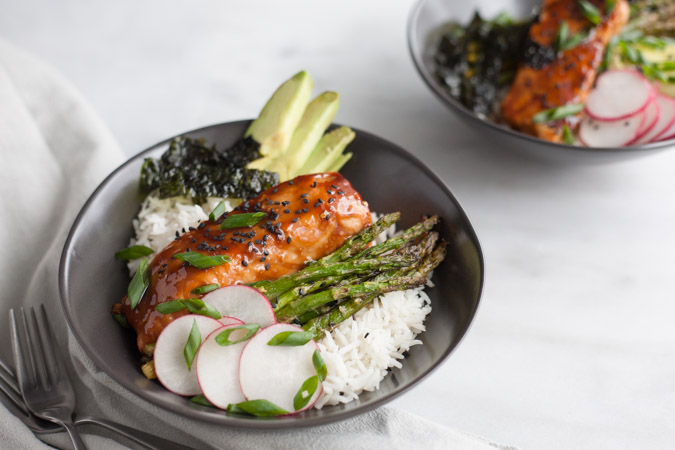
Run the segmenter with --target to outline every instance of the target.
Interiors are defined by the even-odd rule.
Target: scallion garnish
[[[146,246],[142,245],[134,245],[119,251],[114,254],[116,258],[129,261],[144,257],[154,253],[154,250]]]
[[[556,40],[556,46],[559,51],[565,51],[575,47],[581,43],[586,39],[588,35],[586,32],[580,31],[572,36],[568,26],[566,22],[562,21],[560,25],[557,35]]]
[[[290,331],[285,331],[277,334],[269,341],[268,341],[267,345],[274,346],[300,346],[305,344],[312,340],[313,336],[313,332],[304,331],[300,332]]]
[[[564,118],[573,115],[577,114],[583,110],[584,106],[583,104],[571,104],[559,107],[546,110],[540,112],[533,116],[532,120],[536,123],[543,123]]]
[[[126,318],[123,314],[113,314],[114,319],[118,322],[118,324],[124,328],[130,328],[130,326]]]
[[[194,289],[190,292],[193,294],[198,295],[207,293],[217,289],[220,287],[219,284],[207,284],[209,285],[204,285]]]
[[[315,375],[310,377],[304,382],[299,390],[295,395],[293,404],[295,411],[297,411],[305,407],[316,391],[319,381],[318,376]]]
[[[225,255],[216,255],[212,256],[206,255],[196,252],[184,252],[173,255],[173,259],[178,259],[188,263],[193,266],[199,269],[206,269],[224,264],[230,261],[229,257]]]
[[[199,395],[194,396],[189,400],[193,403],[209,407],[215,407],[203,394],[199,394]]]
[[[190,298],[186,299],[179,299],[162,303],[156,306],[155,310],[163,314],[170,314],[185,309],[189,309],[190,313],[202,315],[218,319],[222,318],[222,316],[217,309],[211,305],[204,302],[198,298]]]
[[[610,15],[612,12],[616,4],[616,0],[605,0],[605,13],[606,15]]]
[[[149,285],[149,260],[146,256],[141,262],[128,287],[128,297],[131,309],[135,309],[147,289]]]
[[[213,222],[214,222],[224,214],[226,210],[225,202],[224,201],[220,201],[209,215],[209,219]]]
[[[249,323],[251,324],[246,324],[237,326],[233,326],[218,334],[215,339],[216,343],[222,346],[227,346],[236,344],[247,340],[254,336],[256,332],[260,329],[260,324]],[[230,335],[237,330],[248,330],[245,336],[241,338],[234,341],[229,340]]]
[[[573,135],[569,127],[565,124],[564,126],[563,124],[562,134],[562,138],[564,143],[568,145],[573,145],[575,144],[575,140]]]
[[[232,215],[228,217],[221,223],[220,228],[221,230],[234,228],[245,227],[251,227],[255,225],[259,222],[266,217],[266,213],[260,212],[254,213],[245,213]]]
[[[313,364],[318,376],[319,380],[323,382],[327,375],[327,368],[322,358],[318,349],[314,353],[312,359]]]
[[[184,348],[184,355],[188,370],[191,370],[191,366],[195,358],[198,349],[201,343],[201,336],[196,320],[193,320],[193,325]]]
[[[289,412],[278,406],[264,399],[260,399],[258,400],[252,400],[243,402],[236,404],[231,404],[226,408],[227,412],[241,414],[248,414],[256,416],[265,417],[277,416],[279,415],[288,414]]]
[[[591,3],[585,0],[578,0],[578,3],[581,8],[583,16],[596,26],[600,23],[601,19],[600,13],[597,7],[596,7]]]

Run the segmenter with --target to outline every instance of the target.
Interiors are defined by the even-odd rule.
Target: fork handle
[[[60,421],[59,424],[66,430],[70,437],[73,444],[75,450],[88,450],[81,438],[75,427],[72,423],[68,423]]]
[[[77,426],[86,424],[96,425],[117,433],[138,444],[153,450],[195,450],[191,447],[188,447],[183,445],[140,430],[129,427],[112,421],[104,419],[89,417],[81,417],[75,422]]]

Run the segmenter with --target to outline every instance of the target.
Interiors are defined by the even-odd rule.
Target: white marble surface
[[[482,242],[487,267],[485,291],[475,324],[450,360],[425,382],[392,404],[452,427],[530,449],[611,448],[673,449],[675,438],[675,199],[675,150],[623,163],[586,165],[525,158],[499,142],[487,141],[455,120],[427,90],[413,69],[406,47],[406,21],[412,2],[346,0],[338,2],[256,0],[245,2],[87,1],[5,0],[0,9],[0,35],[57,67],[82,90],[130,155],[177,132],[213,123],[252,117],[278,82],[304,67],[314,76],[316,90],[335,89],[343,96],[338,120],[381,135],[415,153],[441,176],[463,204]]]

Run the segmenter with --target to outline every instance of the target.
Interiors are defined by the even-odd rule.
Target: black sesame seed
[[[293,318],[293,323],[297,325],[300,325],[301,324],[299,320],[296,317],[294,320]]]
[[[176,238],[179,238],[180,236],[179,232],[177,230],[175,233]]]
[[[329,220],[330,218],[330,214],[326,214],[325,219],[325,220]]]
[[[346,194],[345,193],[344,191],[340,190],[339,191],[338,189],[337,194],[342,195]]]
[[[315,208],[320,206],[321,204],[321,202],[316,202],[314,205]]]
[[[283,212],[287,214],[291,212],[291,210],[289,209],[284,209]]]
[[[263,237],[263,242],[266,242],[268,238],[269,235],[265,234]]]
[[[303,201],[303,203],[308,204],[309,202],[310,201],[306,198],[304,198]]]
[[[299,218],[295,217],[297,218],[293,218],[291,222],[294,223],[298,222],[299,220]]]
[[[302,211],[301,210],[297,210],[296,209],[295,214],[301,214]]]
[[[203,222],[198,225],[198,229],[202,229],[205,225],[206,227],[206,223],[204,222]]]
[[[268,262],[265,266],[265,270],[269,270],[270,269],[270,265]]]
[[[322,202],[323,204],[323,201],[320,197],[317,201],[317,203],[321,204]]]
[[[274,202],[272,200],[268,200],[267,203],[268,206],[273,204]]]
[[[191,226],[187,229],[190,231],[194,231],[195,229],[195,228]]]
[[[255,244],[259,245],[262,244],[262,240],[258,239],[256,241],[255,239]]]
[[[279,201],[275,201],[274,203],[275,205],[279,205],[282,203]]]
[[[315,188],[317,186],[317,182],[315,180],[311,185],[312,188]]]
[[[269,252],[267,250],[263,250],[263,255],[267,256],[268,254],[269,256]]]
[[[193,243],[196,243],[197,241],[197,240],[193,238],[192,240],[191,238],[191,242]]]
[[[336,199],[331,197],[328,201],[329,204],[334,202],[335,200]]]
[[[323,281],[320,285],[320,289],[321,288],[325,287],[327,283],[325,282],[327,281]]]
[[[244,267],[248,266],[248,262],[246,260],[242,260],[242,264]]]
[[[273,193],[277,193],[278,192],[278,188],[275,187],[272,191]]]
[[[304,208],[301,210],[303,213],[308,213],[309,211],[308,209]]]
[[[288,244],[290,244],[292,239],[291,238],[289,235],[286,240]]]
[[[333,191],[329,190],[325,191],[330,195],[334,194],[333,193]]]
[[[292,202],[288,201],[283,201],[282,204],[284,206],[286,206],[290,204]]]
[[[300,288],[298,292],[299,295],[304,296],[305,294],[305,292],[303,288]]]
[[[184,227],[183,227],[181,231],[183,232],[181,233],[185,233],[186,231]]]
[[[309,194],[307,193],[305,193],[300,195],[302,196],[300,197],[304,198],[308,197]]]
[[[288,182],[289,185],[293,185],[294,183],[292,180]]]

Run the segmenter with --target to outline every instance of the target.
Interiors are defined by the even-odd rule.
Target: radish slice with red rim
[[[602,121],[597,121],[589,117],[584,118],[579,127],[579,138],[582,143],[589,147],[603,147],[612,148],[624,146],[635,139],[641,127],[645,117],[644,113],[639,115],[625,119],[610,122]]]
[[[660,140],[667,135],[672,128],[671,134],[675,133],[674,124],[675,126],[675,99],[672,98],[665,95],[659,95],[657,99],[660,109],[660,114],[659,121],[650,133],[651,137],[647,142],[655,142]]]
[[[598,77],[596,85],[590,93],[586,101],[585,108],[586,113],[597,121],[612,121],[631,117],[643,111],[655,96],[655,90],[649,81],[636,70],[628,69],[608,70]]]
[[[234,324],[225,326],[212,332],[204,341],[200,347],[196,362],[197,377],[201,389],[205,397],[215,406],[224,409],[231,403],[238,403],[246,400],[241,390],[239,379],[239,362],[242,351],[247,341],[241,339],[250,338],[255,334],[256,329],[242,324]],[[228,336],[223,335],[229,330],[230,332]],[[227,341],[223,346],[223,340]]]
[[[243,394],[249,400],[257,400],[264,399],[291,413],[303,411],[313,406],[323,390],[313,363],[313,356],[318,347],[312,339],[303,345],[292,346],[276,345],[268,345],[269,341],[280,333],[285,332],[303,332],[302,328],[288,324],[277,324],[268,327],[261,331],[247,343],[242,352],[239,365],[239,380]],[[306,404],[296,410],[294,405],[296,396],[301,396]],[[309,385],[316,386],[313,393],[300,388]],[[312,382],[305,384],[311,378],[317,376],[316,385]]]
[[[212,318],[200,315],[185,315],[174,320],[163,329],[157,340],[154,353],[154,366],[157,377],[165,388],[177,394],[188,396],[196,395],[201,393],[197,377],[194,360],[189,369],[186,361],[185,350],[186,344],[195,324],[199,333],[200,343],[215,330],[224,327],[222,323]]]
[[[635,138],[626,145],[638,145],[641,143],[648,142],[650,139],[644,140],[649,134],[650,136],[652,131],[656,126],[660,117],[660,105],[656,98],[652,100],[644,111],[644,120]]]
[[[263,327],[276,323],[276,319],[274,312],[270,303],[266,297],[256,289],[248,286],[240,285],[233,285],[220,288],[209,293],[202,298],[204,302],[214,307],[219,311],[221,315],[234,317],[246,323],[256,323]]]
[[[235,317],[227,316],[222,316],[221,319],[217,319],[224,325],[243,325],[244,323],[243,321]]]

